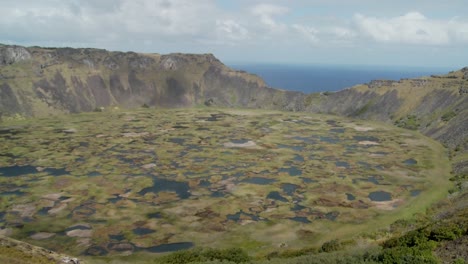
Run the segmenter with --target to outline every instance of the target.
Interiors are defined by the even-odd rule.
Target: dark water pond
[[[369,176],[367,179],[367,181],[372,183],[376,185],[377,185],[381,184],[379,183],[379,179],[377,179],[382,177],[373,176]]]
[[[302,170],[301,170],[298,168],[293,166],[289,168],[282,168],[278,171],[281,172],[286,172],[291,176],[298,176],[302,175]]]
[[[367,178],[363,178],[353,179],[352,183],[356,184],[361,181],[365,181],[370,182],[376,185],[380,185],[379,179],[380,180],[382,180],[382,177],[376,176],[368,176]]]
[[[97,172],[98,171],[94,171],[87,174],[88,177],[94,177],[101,176],[101,173]]]
[[[321,136],[320,139],[320,141],[325,142],[331,144],[336,144],[340,142],[340,139],[336,137]]]
[[[185,143],[186,139],[184,138],[170,138],[168,141],[179,145],[183,145]]]
[[[178,242],[180,243],[176,243],[162,244],[157,246],[146,248],[140,248],[140,249],[153,253],[161,253],[178,251],[182,250],[186,250],[191,248],[194,247],[194,243],[190,242]]]
[[[378,170],[382,170],[380,171],[385,170],[385,167],[382,165],[376,165],[374,168]]]
[[[11,190],[13,191],[8,191],[0,192],[0,196],[6,196],[10,195],[21,196],[27,193],[20,190]]]
[[[299,204],[295,204],[294,207],[291,208],[291,211],[300,211],[307,208],[308,207],[303,206]]]
[[[304,177],[301,177],[301,179],[302,179],[304,183],[316,183],[319,181],[317,180]]]
[[[267,196],[268,199],[272,199],[277,200],[283,202],[288,202],[288,200],[280,194],[280,193],[276,191],[271,191],[273,192],[270,192]]]
[[[50,175],[55,176],[59,176],[66,175],[69,173],[63,168],[58,168],[60,169],[54,168],[47,168],[42,171],[45,172]]]
[[[332,221],[335,221],[338,216],[339,216],[339,212],[333,211],[334,212],[330,212],[326,214],[325,213],[325,218]]]
[[[263,185],[267,185],[277,181],[278,180],[266,178],[260,177],[251,177],[243,180],[241,182],[254,184]]]
[[[141,236],[149,234],[156,232],[157,231],[147,228],[139,227],[134,229],[133,228],[132,232],[137,235]]]
[[[108,236],[110,240],[114,240],[119,241],[125,240],[125,236],[126,235],[120,234],[113,235],[109,234]]]
[[[225,197],[226,195],[226,193],[221,191],[213,191],[210,196],[214,198],[218,198]]]
[[[375,192],[371,192],[368,196],[371,201],[391,201],[392,199],[392,194],[384,191],[377,191]]]
[[[302,152],[304,150],[304,146],[296,145],[289,145],[281,144],[277,144],[277,147],[283,149],[291,149],[297,152]]]
[[[230,214],[226,215],[226,218],[229,220],[235,221],[236,222],[240,220],[241,216],[242,215],[246,216],[250,218],[255,221],[259,221],[260,220],[258,216],[253,214],[246,213],[241,210],[235,214]]]
[[[339,167],[350,168],[350,167],[349,163],[341,161],[336,161],[335,164],[338,168]]]
[[[207,180],[202,180],[199,182],[199,186],[202,187],[209,187],[211,186],[211,182]]]
[[[286,194],[290,196],[292,196],[294,193],[299,187],[298,185],[287,183],[285,183],[281,185],[281,187]]]
[[[417,164],[417,161],[416,160],[411,158],[411,159],[406,160],[403,162],[405,165],[412,166]]]
[[[317,142],[318,141],[314,138],[310,137],[303,137],[295,136],[297,137],[293,137],[293,139],[304,142],[304,143],[311,144],[316,144]]]
[[[353,195],[349,193],[346,193],[347,199],[347,200],[352,201],[356,199],[357,198]]]
[[[155,218],[157,219],[162,218],[162,214],[159,212],[154,212],[156,213],[151,213],[147,214],[147,217],[150,218]]]
[[[380,142],[380,139],[376,137],[370,136],[353,136],[353,139],[357,141],[365,141]]]
[[[188,184],[189,183],[169,180],[153,177],[153,186],[142,189],[139,193],[142,196],[149,192],[157,193],[163,191],[172,191],[176,192],[178,196],[182,199],[186,199],[190,197],[190,188]]]
[[[363,167],[365,169],[370,169],[371,165],[369,163],[362,161],[358,161],[359,166]]]
[[[37,213],[37,214],[41,216],[45,216],[48,215],[48,211],[53,208],[51,207],[44,207],[40,209]]]
[[[117,203],[117,202],[122,200],[124,198],[120,197],[116,196],[118,197],[110,198],[109,197],[108,201],[114,204]]]
[[[0,170],[0,174],[7,177],[14,177],[22,175],[33,174],[38,172],[35,166],[27,165],[23,166],[19,166],[15,165],[17,166],[3,167],[1,167]]]
[[[293,159],[294,161],[299,162],[304,162],[305,161],[303,156],[297,155],[297,153]]]
[[[345,129],[343,128],[333,128],[335,129],[330,129],[330,132],[334,133],[338,133],[341,134],[345,132]]]
[[[307,217],[300,217],[296,216],[296,217],[289,218],[289,219],[297,222],[306,223],[311,223],[310,219],[309,221]]]

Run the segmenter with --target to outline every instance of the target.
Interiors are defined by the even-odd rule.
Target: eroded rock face
[[[153,54],[143,54],[132,52],[109,52],[105,50],[93,49],[53,48],[46,49],[35,47],[27,48],[16,46],[0,46],[0,70],[0,111],[8,116],[18,113],[25,115],[40,115],[82,112],[110,106],[139,107],[143,105],[163,107],[189,107],[209,102],[221,107],[249,107],[296,111],[303,109],[303,93],[282,91],[270,88],[257,76],[228,68],[211,54],[185,54],[177,53],[165,55]],[[8,68],[11,64],[31,59],[31,63],[22,64],[19,71]],[[15,76],[11,72],[29,72],[34,74]]]
[[[3,65],[8,65],[22,61],[29,60],[31,59],[31,54],[26,48],[19,46],[0,46],[0,66]]]
[[[4,83],[5,84],[0,84],[0,112],[2,112],[5,114],[21,113],[22,112],[22,108],[19,102],[17,97],[10,86],[8,84]]]

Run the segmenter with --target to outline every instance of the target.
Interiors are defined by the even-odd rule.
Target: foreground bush
[[[170,254],[158,259],[158,263],[170,264],[191,263],[202,262],[215,261],[223,261],[235,263],[243,263],[248,262],[251,260],[247,253],[243,250],[238,248],[232,248],[230,249],[197,249],[185,251],[180,251]]]

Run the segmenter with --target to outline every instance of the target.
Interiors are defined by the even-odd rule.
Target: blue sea
[[[446,74],[450,71],[457,69],[441,68],[396,67],[386,66],[371,66],[309,65],[262,64],[249,64],[228,64],[228,66],[237,70],[243,70],[257,75],[263,78],[267,84],[271,87],[287,90],[300,91],[307,93],[329,91],[338,91],[359,84],[368,83],[373,80],[399,80],[403,78],[414,78],[433,75]]]

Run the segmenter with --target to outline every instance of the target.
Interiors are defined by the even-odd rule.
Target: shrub
[[[395,122],[395,125],[399,127],[408,129],[412,130],[416,130],[418,129],[420,125],[420,121],[418,117],[414,115],[409,115],[405,117],[404,117]]]
[[[450,120],[451,119],[456,116],[456,113],[454,111],[450,111],[446,113],[441,116],[441,119],[446,122]]]
[[[321,246],[320,251],[321,252],[329,252],[336,251],[342,249],[342,245],[337,239],[326,242]]]
[[[386,264],[397,264],[410,263],[414,264],[425,263],[429,264],[433,263],[435,264],[440,262],[436,258],[432,253],[432,249],[425,249],[417,247],[396,247],[394,248],[386,249],[382,251],[382,252],[378,258],[379,262]]]
[[[430,234],[429,239],[436,241],[453,240],[454,240],[462,236],[464,232],[460,227],[454,224],[447,224],[433,229]]]
[[[388,240],[383,244],[384,248],[403,247],[410,247],[419,246],[424,244],[427,243],[430,232],[425,229],[419,229],[408,232],[404,235],[400,237],[394,238]]]
[[[243,263],[248,262],[251,260],[247,253],[243,250],[238,248],[232,248],[228,249],[211,249],[179,251],[165,256],[157,260],[158,263],[172,264],[187,263],[201,262],[212,261],[224,261],[236,263]]]

